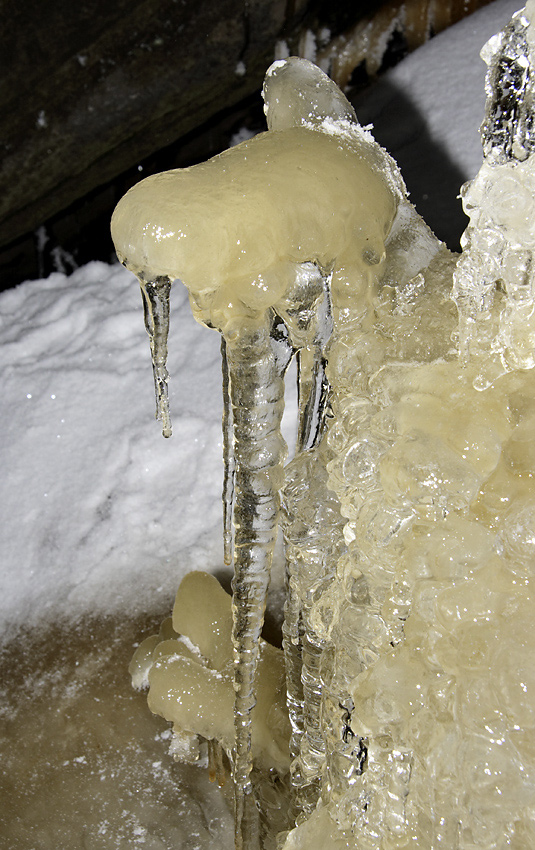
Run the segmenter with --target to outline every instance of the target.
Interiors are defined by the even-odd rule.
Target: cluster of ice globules
[[[288,838],[287,848],[312,846],[314,834],[360,850],[384,848],[532,848],[535,843],[535,693],[533,573],[535,569],[535,377],[532,261],[534,201],[530,128],[532,110],[531,92],[513,91],[516,110],[495,109],[504,68],[516,61],[525,81],[533,78],[527,15],[518,15],[484,54],[492,58],[484,138],[486,158],[478,178],[463,193],[471,219],[450,300],[454,259],[430,241],[419,250],[421,269],[411,276],[404,274],[396,240],[406,248],[417,233],[426,242],[421,222],[402,222],[386,244],[387,265],[382,280],[336,322],[328,354],[327,374],[332,388],[333,419],[314,459],[329,475],[310,485],[310,458],[298,457],[290,467],[286,495],[290,553],[302,561],[300,588],[307,620],[303,640],[304,681],[318,706],[319,728],[306,729],[294,772],[302,790],[303,825]],[[320,576],[307,550],[308,534],[299,528],[300,516],[320,516],[320,508],[330,507],[332,557]],[[314,646],[315,682],[306,667],[307,643]],[[523,154],[517,144],[524,131]],[[343,541],[333,542],[342,527]]]
[[[336,386],[336,374],[351,375],[351,387],[333,395],[334,421],[319,452],[327,460],[328,486],[339,498],[346,551],[323,577],[327,585],[309,607],[309,630],[322,651],[318,664],[321,695],[321,727],[324,756],[318,772],[320,797],[336,826],[331,833],[359,848],[429,847],[529,848],[534,840],[535,787],[533,742],[535,734],[533,640],[530,631],[535,605],[530,588],[534,566],[535,498],[532,477],[535,444],[533,426],[535,378],[532,372],[510,374],[482,394],[473,388],[478,363],[462,370],[449,350],[449,334],[456,324],[444,277],[427,276],[434,298],[422,291],[397,316],[390,290],[377,297],[375,326],[358,336],[368,356],[368,369],[350,346],[333,344],[327,372]]]
[[[455,277],[453,295],[459,310],[459,345],[462,358],[467,359],[471,352],[486,354],[479,380],[480,387],[488,385],[498,375],[511,369],[529,369],[535,365],[535,298],[533,256],[535,245],[535,161],[534,104],[535,85],[534,42],[530,20],[534,10],[533,3],[528,3],[525,9],[515,15],[504,31],[493,37],[481,52],[489,68],[487,76],[487,105],[485,119],[481,129],[485,161],[476,178],[462,188],[463,206],[471,221],[462,239],[463,252]]]

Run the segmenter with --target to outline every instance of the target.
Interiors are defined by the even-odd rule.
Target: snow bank
[[[91,611],[150,610],[164,595],[172,599],[181,575],[194,567],[213,569],[220,562],[221,412],[219,336],[202,329],[192,319],[185,289],[175,286],[170,361],[172,406],[175,424],[173,440],[164,440],[154,419],[153,387],[148,342],[142,319],[141,298],[135,278],[120,266],[91,263],[68,277],[58,273],[43,281],[28,282],[0,296],[1,383],[3,402],[3,437],[1,447],[3,521],[0,536],[0,626],[3,633],[19,622],[66,615],[73,619]]]

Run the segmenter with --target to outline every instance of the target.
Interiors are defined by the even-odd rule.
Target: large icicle
[[[258,816],[250,777],[251,767],[251,713],[256,701],[254,681],[257,667],[260,636],[278,524],[279,498],[286,448],[280,429],[284,405],[284,385],[272,346],[270,316],[266,315],[262,323],[251,328],[238,324],[225,329],[234,429],[235,474],[234,517],[233,640],[235,655],[235,708],[236,752],[234,770],[236,809],[236,848],[252,848],[257,846]]]
[[[223,504],[223,537],[224,563],[229,567],[232,563],[233,542],[232,519],[234,492],[235,459],[234,454],[233,423],[230,388],[230,378],[225,338],[222,337],[221,344],[222,366],[223,408],[222,425],[222,437],[224,468],[224,474],[222,498]]]

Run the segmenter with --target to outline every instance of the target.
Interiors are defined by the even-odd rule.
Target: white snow
[[[151,610],[163,594],[172,599],[181,575],[194,567],[213,569],[220,565],[221,409],[219,335],[198,326],[192,319],[185,289],[177,283],[173,291],[172,338],[170,362],[174,436],[165,441],[155,417],[148,337],[144,329],[138,281],[120,266],[91,263],[68,277],[58,273],[43,281],[29,282],[0,295],[1,384],[4,415],[1,450],[3,522],[0,531],[0,625],[4,634],[22,620],[34,621],[65,614],[74,619],[95,609],[104,612]]]

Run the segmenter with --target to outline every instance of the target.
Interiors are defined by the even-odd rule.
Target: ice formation
[[[272,839],[259,831],[251,781],[250,726],[263,606],[279,517],[284,530],[287,564],[287,597],[283,629],[290,738],[293,829],[279,840],[286,850],[321,847],[394,850],[408,847],[527,850],[535,845],[535,681],[532,578],[535,561],[534,335],[532,265],[532,174],[533,2],[483,52],[489,63],[487,112],[483,130],[485,161],[477,178],[462,191],[470,218],[460,262],[439,243],[408,201],[397,166],[361,126],[338,89],[312,64],[295,58],[273,64],[264,87],[269,131],[200,166],[149,178],[130,191],[115,211],[112,228],[119,257],[144,285],[156,383],[166,429],[165,395],[166,299],[174,277],[186,283],[195,317],[223,335],[227,517],[233,514],[234,559],[233,610],[235,737],[211,728],[232,759],[236,791],[236,846],[252,850]],[[299,433],[295,458],[284,468],[285,449],[280,433],[285,369],[295,352],[299,366]],[[226,521],[226,552],[232,549],[232,530]]]
[[[223,589],[215,577],[207,573],[192,571],[183,579],[178,590],[172,618],[163,622],[159,634],[148,638],[138,647],[130,666],[133,682],[138,689],[150,685],[149,706],[152,711],[173,722],[173,752],[184,761],[195,763],[200,759],[203,742],[211,741],[211,755],[215,764],[223,762],[219,747],[230,754],[234,741],[233,718],[233,658],[231,634],[232,624],[231,598]],[[287,717],[284,660],[282,651],[261,640],[258,672],[257,701],[253,714],[252,753],[255,763],[261,770],[275,770],[283,776],[289,768],[289,726]]]
[[[533,131],[535,82],[534,77],[535,41],[530,23],[535,11],[534,3],[528,2],[522,14],[517,14],[503,32],[493,37],[484,48],[482,56],[489,67],[487,78],[487,110],[481,130],[485,159],[477,177],[463,188],[463,208],[471,220],[462,240],[463,253],[456,272],[453,296],[459,309],[459,346],[463,357],[468,359],[470,349],[486,350],[488,355],[480,379],[483,385],[491,383],[495,377],[511,369],[531,369],[535,364],[535,317],[533,313],[533,283],[532,260],[535,243],[535,143]]]
[[[250,725],[259,642],[273,550],[276,542],[286,449],[280,430],[284,398],[283,375],[294,351],[300,351],[299,405],[300,421],[299,447],[309,448],[320,435],[326,398],[325,351],[333,318],[352,311],[380,276],[385,260],[385,242],[403,198],[403,182],[388,157],[358,125],[347,102],[331,81],[310,63],[291,60],[271,66],[265,86],[269,132],[251,139],[204,164],[147,178],[128,192],[114,212],[111,229],[119,258],[139,277],[144,295],[146,322],[151,339],[156,391],[166,436],[170,433],[167,405],[165,357],[167,344],[170,284],[177,277],[186,284],[196,320],[222,332],[224,355],[226,516],[232,512],[234,529],[233,640],[236,656],[234,676],[236,743],[234,762],[237,846],[254,847],[256,812],[251,784]],[[303,79],[308,79],[313,98],[301,94]],[[230,527],[225,522],[228,553]]]

